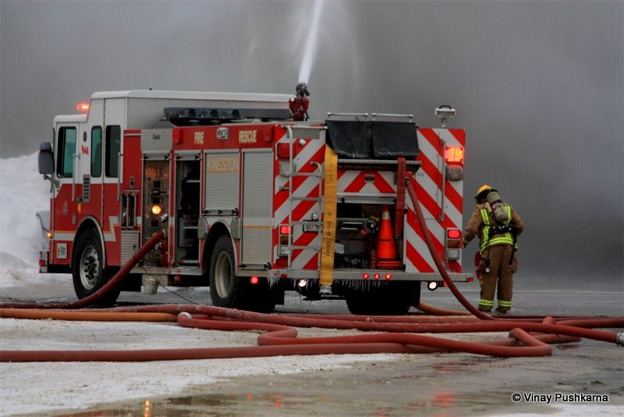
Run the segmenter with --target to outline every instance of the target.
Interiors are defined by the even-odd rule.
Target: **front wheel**
[[[241,309],[267,313],[273,311],[275,304],[274,298],[269,289],[268,283],[264,280],[256,284],[252,285],[245,279],[235,275],[235,257],[231,241],[228,235],[222,235],[216,242],[210,258],[209,280],[210,282],[210,294],[213,305],[221,307]]]
[[[79,236],[75,244],[72,259],[72,273],[74,289],[79,299],[85,298],[95,293],[103,287],[108,281],[110,277],[106,273],[103,262],[103,251],[100,239],[96,231],[91,229],[86,231]],[[115,288],[102,297],[97,303],[101,305],[111,305],[115,303],[120,294],[120,290]]]

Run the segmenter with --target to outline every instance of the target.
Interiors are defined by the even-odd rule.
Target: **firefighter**
[[[508,204],[502,201],[497,191],[488,185],[484,185],[479,188],[475,197],[477,206],[466,226],[463,238],[464,247],[478,235],[480,242],[480,259],[478,267],[479,272],[478,276],[481,288],[478,310],[490,313],[494,305],[494,296],[497,288],[497,311],[504,314],[511,309],[513,278],[513,274],[517,269],[517,258],[515,253],[517,249],[517,237],[524,230],[524,222],[515,210]]]

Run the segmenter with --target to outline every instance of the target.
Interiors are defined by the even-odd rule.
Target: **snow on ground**
[[[0,363],[0,374],[4,375],[0,395],[0,415],[5,416],[26,413],[40,413],[45,411],[84,408],[106,401],[149,400],[166,395],[187,395],[199,392],[197,387],[217,382],[224,378],[255,375],[282,375],[348,367],[352,363],[363,359],[361,355],[325,355],[305,357],[280,357],[193,361],[172,361],[137,363],[89,362],[81,363]],[[169,349],[195,347],[252,346],[256,343],[257,333],[223,332],[183,328],[171,323],[98,323],[96,327],[92,323],[43,320],[21,320],[4,318],[2,322],[2,337],[0,341],[0,350],[15,349],[16,344],[22,350],[121,349]],[[393,355],[366,355],[367,360],[382,361],[391,360]],[[105,397],[95,393],[106,393]]]

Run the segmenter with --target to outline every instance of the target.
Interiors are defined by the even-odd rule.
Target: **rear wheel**
[[[268,284],[266,280],[262,280],[258,283],[253,285],[245,278],[239,277],[235,275],[235,260],[233,248],[229,236],[223,234],[216,242],[211,257],[209,274],[210,278],[210,294],[213,305],[222,307],[242,309],[260,312],[272,312],[276,304],[272,295]]]
[[[100,239],[98,234],[95,230],[91,229],[81,234],[76,241],[72,259],[72,272],[74,289],[79,299],[85,298],[95,293],[99,290],[107,283],[111,276],[107,274],[104,265],[103,251]],[[102,297],[97,303],[101,305],[111,305],[115,303],[120,294],[120,290],[115,288]]]
[[[235,260],[232,246],[229,237],[224,235],[219,238],[216,243],[213,250],[210,263],[210,293],[213,304],[220,307],[236,308],[239,304],[243,294],[240,281],[234,272],[234,266]]]

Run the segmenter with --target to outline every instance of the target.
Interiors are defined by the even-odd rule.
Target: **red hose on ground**
[[[116,321],[155,322],[177,322],[177,316],[171,313],[157,312],[132,312],[122,313],[116,312],[88,311],[78,311],[72,310],[68,311],[58,310],[34,309],[0,309],[0,317],[5,318],[30,319],[34,320],[41,319],[46,319],[70,321]]]
[[[417,308],[421,311],[427,314],[434,315],[444,316],[453,315],[468,316],[472,316],[472,314],[468,312],[464,311],[452,310],[448,309],[444,309],[431,305],[427,303],[420,302]]]
[[[413,204],[419,224],[429,250],[438,269],[441,274],[444,281],[458,301],[471,313],[482,320],[493,320],[494,318],[477,310],[472,305],[459,291],[449,276],[436,251],[424,218],[421,207],[416,195],[413,184],[416,184],[416,181],[410,172],[406,172],[407,182],[406,188]]]
[[[512,347],[501,344],[495,345],[471,342],[463,342],[412,334],[381,334],[302,339],[296,339],[296,330],[287,326],[261,323],[195,319],[188,313],[181,313],[177,319],[181,326],[223,330],[266,330],[271,333],[261,335],[258,341],[260,346],[195,349],[105,351],[0,351],[0,362],[62,361],[80,362],[85,361],[137,361],[207,359],[296,355],[388,353],[422,353],[430,351],[451,350],[506,357],[511,356],[541,356],[551,354],[552,347],[521,333],[519,337],[524,341],[529,340],[529,346]]]
[[[548,318],[543,323],[500,321],[458,322],[451,318],[448,323],[433,323],[411,322],[410,317],[396,317],[394,322],[360,321],[272,315],[207,306],[167,305],[116,308],[92,313],[108,312],[116,314],[139,313],[156,313],[179,314],[178,322],[181,326],[217,330],[246,331],[266,331],[257,338],[260,346],[217,348],[159,350],[100,351],[0,351],[0,362],[60,361],[137,361],[258,357],[281,355],[355,354],[376,353],[417,353],[455,351],[502,357],[519,357],[550,355],[553,349],[544,342],[559,343],[575,340],[564,336],[583,337],[612,342],[616,340],[616,334],[554,323],[554,319]],[[489,332],[493,331],[510,331],[511,339],[483,342],[466,342],[408,333],[409,332],[429,333],[452,332]],[[292,327],[346,328],[370,331],[393,331],[390,333],[297,339],[297,330]],[[599,327],[624,327],[624,319],[600,319],[593,323],[584,320],[581,325]],[[528,335],[528,331],[547,333],[538,336]],[[9,316],[13,310],[2,310],[3,317]]]

